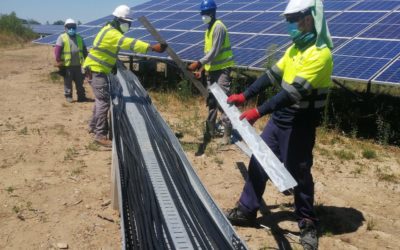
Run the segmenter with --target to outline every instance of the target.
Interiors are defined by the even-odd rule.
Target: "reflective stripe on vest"
[[[207,30],[205,34],[205,42],[204,51],[206,55],[212,48],[213,44],[213,35],[215,28],[218,24],[222,25],[225,30],[225,38],[222,46],[220,50],[216,56],[212,61],[211,63],[207,64],[204,65],[206,71],[212,71],[219,70],[230,67],[234,66],[235,64],[233,60],[233,53],[231,47],[228,33],[227,29],[223,23],[219,20],[216,20],[211,29]]]
[[[64,66],[69,66],[71,65],[71,61],[72,55],[71,48],[70,39],[68,34],[65,33],[61,35],[63,42],[63,50],[61,56],[62,61]],[[81,66],[83,62],[84,61],[83,50],[83,40],[81,36],[77,35],[76,36],[76,40],[79,51],[79,59]]]
[[[102,28],[102,29],[96,37],[94,44],[93,51],[98,52],[96,53],[92,53],[92,50],[88,55],[88,57],[105,68],[104,72],[109,72],[115,65],[116,61],[118,58],[118,54],[120,50],[120,48],[125,39],[125,37],[123,37],[118,41],[118,45],[116,51],[113,51],[103,47],[105,46],[100,47],[103,43],[107,44],[108,41],[106,41],[107,37],[107,33],[115,29],[115,28],[109,25],[106,26]]]

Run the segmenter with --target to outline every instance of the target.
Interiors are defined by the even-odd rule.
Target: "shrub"
[[[369,159],[373,159],[377,157],[377,155],[375,151],[371,149],[367,149],[363,150],[362,154],[364,158]]]
[[[12,14],[6,15],[0,15],[0,34],[3,38],[10,37],[4,41],[2,38],[2,46],[3,45],[8,45],[10,41],[13,41],[13,43],[18,42],[25,42],[29,41],[33,39],[37,36],[29,27],[24,26],[22,21],[16,16],[15,12],[10,13]]]

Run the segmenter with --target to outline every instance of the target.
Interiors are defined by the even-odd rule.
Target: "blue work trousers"
[[[285,166],[298,184],[294,189],[294,195],[295,211],[300,221],[305,218],[315,221],[316,219],[313,205],[314,199],[314,184],[311,172],[311,168],[313,164],[313,159],[312,152],[315,142],[315,134],[316,128],[314,125],[308,126],[294,126],[287,128],[278,127],[271,119],[264,129],[261,135],[262,138],[278,158]],[[254,212],[259,209],[261,200],[266,186],[266,182],[269,178],[253,155],[249,163],[248,176],[243,191],[239,200],[239,207],[246,212]]]

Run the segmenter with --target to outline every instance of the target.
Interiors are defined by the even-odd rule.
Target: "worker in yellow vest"
[[[216,12],[217,6],[214,0],[202,0],[200,7],[200,12],[203,22],[208,25],[208,27],[205,33],[204,57],[190,64],[187,68],[191,71],[197,71],[196,75],[198,78],[201,71],[205,70],[207,77],[207,82],[208,88],[211,84],[215,83],[219,84],[226,94],[229,96],[231,84],[231,76],[230,78],[231,69],[235,64],[233,58],[233,54],[229,38],[228,30],[221,20],[216,19]],[[219,107],[215,98],[210,92],[207,99],[207,104],[209,111],[206,123],[206,128],[203,141],[195,155],[202,155],[207,144],[211,137],[215,136],[215,131],[217,115]],[[232,129],[231,123],[227,116],[222,111],[221,120],[222,124],[224,127],[224,135],[222,140],[222,144],[228,144],[230,141],[230,137]]]
[[[131,11],[129,7],[125,5],[120,5],[113,12],[114,19],[108,23],[100,30],[95,39],[92,47],[84,63],[84,67],[86,71],[95,96],[95,104],[93,110],[93,116],[89,124],[89,132],[94,133],[96,142],[102,146],[111,147],[111,141],[107,138],[108,132],[108,121],[107,117],[110,106],[109,80],[108,76],[115,68],[118,57],[118,54],[121,49],[128,50],[143,54],[148,52],[149,50],[160,53],[164,52],[167,46],[166,44],[157,44],[151,45],[140,40],[123,36],[129,29],[133,20],[131,17]]]
[[[333,69],[332,51],[333,46],[328,27],[324,17],[323,6],[321,0],[290,0],[283,14],[286,20],[288,33],[293,42],[279,61],[269,69],[242,93],[229,96],[227,102],[233,104],[242,104],[247,100],[260,94],[264,93],[265,89],[275,84],[281,86],[281,91],[257,107],[243,112],[239,119],[246,119],[252,124],[262,116],[273,113],[260,136],[285,166],[297,182],[297,186],[293,189],[295,212],[300,230],[300,242],[305,250],[318,250],[317,216],[314,210],[314,184],[311,170],[313,163],[313,148],[315,143],[316,129],[321,121],[329,90],[332,86],[331,76]],[[236,207],[226,214],[233,225],[255,225],[257,213],[266,186],[266,182],[269,178],[254,156],[252,156],[248,169],[248,177]]]
[[[73,19],[69,18],[65,21],[65,33],[61,34],[58,38],[56,43],[55,50],[56,66],[60,68],[61,75],[64,77],[64,94],[67,102],[73,102],[72,95],[73,97],[72,88],[72,81],[74,81],[76,89],[77,97],[77,102],[82,102],[87,101],[85,90],[83,86],[83,76],[81,66],[84,60],[88,53],[84,42],[81,36],[76,33],[77,25]]]

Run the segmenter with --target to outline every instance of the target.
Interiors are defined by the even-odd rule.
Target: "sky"
[[[0,14],[9,14],[13,11],[16,12],[17,17],[24,19],[33,19],[43,24],[48,20],[50,24],[58,20],[66,20],[67,18],[71,18],[77,21],[84,23],[112,14],[113,10],[119,5],[124,4],[133,7],[137,5],[149,1],[147,0],[128,0],[124,1],[114,0],[113,1],[107,0],[69,0],[65,1],[55,0],[0,0]]]

